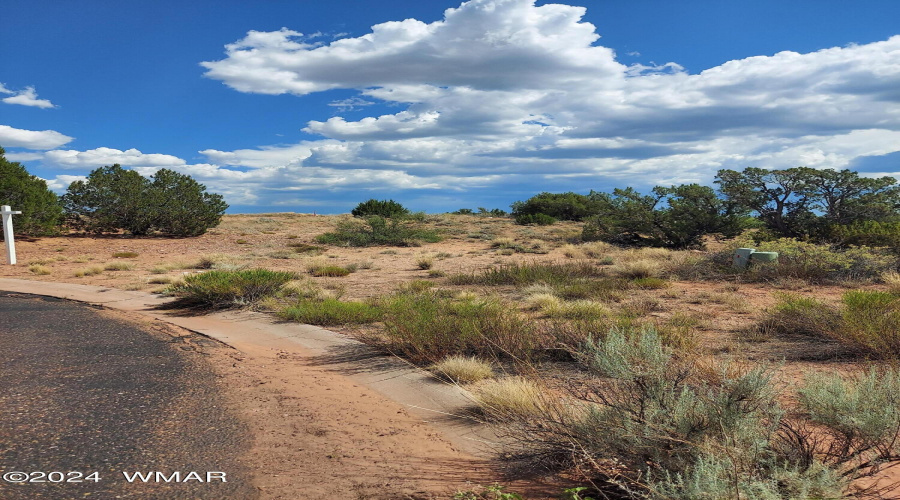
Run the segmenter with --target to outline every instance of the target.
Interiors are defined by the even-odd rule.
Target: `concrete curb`
[[[316,365],[327,366],[329,370],[353,380],[408,408],[409,412],[442,432],[448,440],[463,451],[478,456],[487,456],[497,446],[497,440],[488,427],[465,415],[467,407],[472,405],[472,398],[460,388],[437,380],[428,373],[397,358],[385,356],[359,341],[316,326],[293,323],[280,323],[269,315],[248,311],[223,311],[201,316],[189,316],[159,308],[169,300],[147,293],[84,285],[0,278],[0,291],[61,298],[139,314],[202,334],[240,350],[244,344],[288,352]]]

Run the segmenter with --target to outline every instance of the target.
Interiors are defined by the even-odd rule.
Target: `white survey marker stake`
[[[12,211],[10,206],[4,205],[0,207],[0,215],[2,215],[2,225],[4,238],[6,245],[8,263],[12,265],[16,264],[16,256],[13,232],[12,215],[17,215],[23,213],[20,211]]]

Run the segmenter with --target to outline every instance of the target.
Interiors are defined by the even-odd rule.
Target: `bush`
[[[382,316],[381,310],[376,306],[360,302],[345,302],[332,298],[324,298],[320,300],[312,299],[302,299],[280,310],[277,315],[283,319],[307,324],[327,326],[349,324],[361,324],[372,323],[380,320]]]
[[[873,356],[881,358],[900,358],[900,297],[890,293],[860,290],[847,292],[843,295],[842,328],[836,333],[837,340],[863,351]]]
[[[86,181],[76,181],[70,184],[62,199],[67,221],[72,227],[96,233],[113,232],[124,230],[136,235],[145,235],[155,231],[174,236],[197,236],[218,225],[224,212],[228,207],[221,195],[206,193],[206,188],[189,176],[166,169],[158,170],[151,180],[143,177],[133,170],[126,170],[117,164],[110,167],[99,168],[91,172]]]
[[[884,247],[890,247],[895,253],[900,251],[900,222],[882,222],[871,220],[866,220],[844,225],[835,225],[830,227],[830,240],[835,242],[842,247],[853,246]]]
[[[483,299],[475,298],[451,299],[437,291],[426,289],[417,291],[401,291],[385,299],[382,305],[385,312],[384,323],[384,346],[393,352],[404,355],[417,362],[435,362],[452,355],[476,355],[483,358],[525,360],[531,358],[540,347],[537,329],[514,308],[494,298]]]
[[[356,217],[362,217],[377,216],[385,218],[401,217],[409,215],[410,211],[394,200],[379,200],[371,199],[357,205],[350,213]]]
[[[14,227],[16,234],[29,235],[43,235],[56,232],[62,220],[62,209],[55,194],[47,188],[46,181],[28,173],[24,166],[17,162],[11,162],[5,159],[5,150],[0,146],[0,205],[10,205],[13,210],[22,211],[21,215],[14,216]]]
[[[840,283],[848,281],[880,280],[885,273],[896,270],[899,258],[886,250],[861,247],[843,249],[823,244],[816,244],[788,238],[757,242],[749,235],[744,235],[730,242],[723,251],[700,256],[689,256],[681,262],[672,265],[670,270],[683,279],[721,279],[725,277],[737,277],[751,281],[775,281],[783,279],[796,279],[819,284]],[[753,264],[742,270],[732,266],[733,250],[741,247],[754,247],[759,251],[779,253],[778,261],[770,264]]]
[[[578,194],[573,192],[561,193],[552,193],[544,192],[530,198],[524,202],[518,201],[512,204],[512,213],[518,224],[542,224],[537,220],[568,220],[579,221],[597,213],[599,206],[591,196]],[[552,223],[547,221],[544,225]],[[535,216],[541,216],[535,220]]]
[[[614,190],[612,194],[604,193],[592,193],[599,206],[593,217],[586,219],[581,238],[585,241],[595,240],[628,245],[679,248],[697,248],[703,246],[705,235],[737,236],[745,227],[745,218],[731,205],[718,198],[712,188],[695,184],[668,187],[654,186],[651,195],[642,195],[631,188]]]
[[[886,292],[858,290],[844,293],[840,307],[830,306],[814,299],[785,294],[781,296],[779,302],[763,321],[755,327],[758,332],[807,335],[828,338],[839,342],[855,350],[877,358],[895,359],[900,356],[900,296]]]
[[[360,247],[379,245],[404,246],[417,246],[424,242],[434,243],[441,240],[440,235],[435,231],[417,227],[413,221],[386,218],[378,216],[366,217],[364,224],[358,221],[346,221],[338,223],[336,231],[316,236],[316,242],[327,244]]]
[[[558,221],[557,219],[545,214],[540,213],[536,214],[524,214],[516,215],[514,219],[516,224],[523,225],[540,225],[542,226],[551,225]]]
[[[880,473],[878,466],[898,459],[900,418],[900,377],[895,370],[881,370],[853,380],[816,376],[800,391],[803,414],[787,417],[772,383],[770,370],[759,368],[744,372],[724,366],[719,374],[710,372],[666,349],[654,330],[612,330],[603,338],[590,341],[577,354],[590,376],[579,380],[569,399],[555,404],[543,404],[525,416],[511,411],[504,415],[521,454],[549,466],[594,470],[594,482],[615,485],[619,490],[610,496],[652,499],[750,499],[842,498],[856,479]]]
[[[257,304],[262,299],[276,295],[286,284],[296,278],[296,273],[261,269],[236,270],[235,271],[213,270],[188,276],[180,283],[173,285],[166,290],[168,294],[177,298],[176,305],[216,309]]]

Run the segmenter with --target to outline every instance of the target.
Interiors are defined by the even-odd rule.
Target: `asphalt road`
[[[246,427],[228,411],[215,384],[215,376],[204,364],[201,356],[176,338],[101,315],[89,306],[56,299],[0,293],[0,475],[0,499],[188,499],[252,499],[258,496],[238,458],[250,446]],[[123,473],[152,473],[149,481],[128,482]],[[16,472],[27,473],[28,482],[21,482]],[[218,473],[207,477],[208,472],[225,472],[226,483]]]

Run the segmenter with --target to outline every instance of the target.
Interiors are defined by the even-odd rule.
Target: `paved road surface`
[[[249,445],[244,426],[224,408],[214,385],[215,376],[174,338],[98,314],[91,307],[67,301],[0,292],[0,473],[20,472],[97,472],[101,480],[76,483],[12,483],[0,480],[0,498],[5,500],[90,498],[167,499],[207,498],[250,499],[257,497],[246,470],[239,465],[237,458]],[[164,472],[160,481],[129,483],[122,474],[137,472]],[[227,482],[206,482],[207,472],[226,472]],[[175,471],[189,482],[165,482]],[[194,470],[204,482],[187,475]],[[67,474],[65,479],[77,479],[77,474]],[[59,474],[46,479],[59,480]]]

